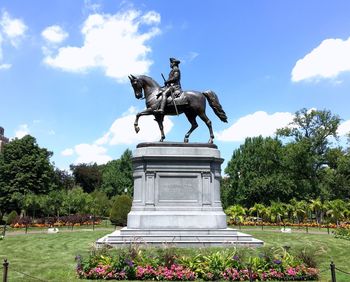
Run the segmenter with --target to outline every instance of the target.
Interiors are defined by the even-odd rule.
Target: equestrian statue
[[[198,127],[195,117],[199,116],[207,126],[209,130],[210,136],[208,143],[213,143],[214,136],[211,123],[205,112],[206,106],[206,100],[208,100],[210,106],[222,122],[227,122],[227,117],[222,107],[216,94],[210,90],[204,92],[194,91],[182,91],[180,80],[181,80],[181,75],[179,67],[180,61],[174,58],[170,58],[170,66],[171,70],[167,81],[163,75],[164,83],[164,87],[162,87],[154,80],[150,77],[143,75],[138,76],[130,75],[129,77],[136,99],[145,99],[146,109],[136,114],[134,125],[137,134],[140,130],[138,123],[140,116],[149,115],[153,115],[159,126],[161,133],[161,143],[165,138],[163,127],[164,115],[178,115],[184,113],[191,124],[191,128],[186,134],[183,142],[188,143],[190,134]]]

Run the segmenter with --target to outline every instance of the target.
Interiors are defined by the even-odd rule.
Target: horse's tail
[[[205,96],[214,112],[220,119],[221,121],[226,122],[227,122],[227,118],[226,114],[221,105],[217,96],[214,91],[208,90],[202,93]]]

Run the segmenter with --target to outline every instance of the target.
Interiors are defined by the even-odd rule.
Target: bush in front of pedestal
[[[119,226],[126,226],[127,222],[127,216],[131,209],[132,201],[132,200],[129,196],[125,195],[120,195],[115,198],[113,202],[110,214],[110,220],[114,225]]]
[[[242,250],[231,248],[218,251],[216,250],[200,250],[196,249],[196,252],[180,249],[171,250],[172,260],[165,260],[169,255],[169,250],[165,249],[159,249],[155,251],[151,249],[142,249],[128,248],[119,250],[118,253],[111,254],[105,253],[92,255],[86,261],[79,258],[77,268],[77,273],[80,278],[95,279],[154,280],[185,281],[199,279],[207,281],[225,280],[232,281],[248,281],[251,279],[255,281],[293,281],[318,280],[319,270],[309,265],[297,253],[293,256],[283,248],[266,250],[262,250],[258,256],[244,256]]]

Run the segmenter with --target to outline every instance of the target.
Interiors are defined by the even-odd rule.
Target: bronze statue
[[[147,108],[143,111],[137,114],[134,124],[135,131],[138,133],[140,129],[138,125],[138,120],[140,116],[147,115],[153,115],[159,126],[161,133],[160,143],[165,139],[163,128],[164,115],[174,115],[184,113],[191,124],[191,128],[186,134],[183,142],[188,143],[190,134],[199,126],[196,121],[196,117],[199,116],[208,127],[210,134],[210,138],[208,143],[213,143],[214,136],[211,123],[205,112],[206,104],[207,99],[215,114],[224,122],[227,122],[227,117],[222,107],[216,94],[210,90],[204,92],[194,91],[181,91],[180,76],[180,71],[178,67],[179,61],[171,57],[170,61],[172,70],[169,75],[169,79],[164,82],[167,88],[163,88],[155,81],[150,77],[143,75],[138,76],[130,75],[129,78],[134,91],[135,97],[138,99],[145,98],[146,106]],[[157,99],[162,95],[162,99]]]
[[[174,107],[178,113],[176,104],[174,100],[176,97],[179,97],[182,91],[181,88],[181,84],[180,82],[181,78],[181,74],[180,70],[178,66],[180,63],[180,61],[174,58],[170,58],[170,65],[171,71],[170,71],[168,80],[165,80],[164,76],[162,75],[164,82],[165,87],[161,91],[161,92],[157,94],[157,98],[162,97],[161,99],[160,108],[154,111],[163,114],[166,103],[167,97],[171,96],[173,101],[174,101]]]

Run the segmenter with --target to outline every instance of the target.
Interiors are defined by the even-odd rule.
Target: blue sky
[[[38,0],[34,1],[0,0],[0,125],[4,127],[6,136],[12,138],[30,134],[37,138],[38,144],[54,152],[53,160],[58,168],[68,168],[70,163],[89,162],[105,163],[120,156],[126,148],[134,149],[138,142],[159,140],[157,125],[150,117],[140,117],[140,134],[133,133],[133,125],[135,113],[144,109],[144,101],[135,99],[127,74],[147,74],[162,83],[161,73],[169,74],[169,56],[181,59],[182,87],[188,90],[212,90],[217,93],[230,121],[226,124],[221,122],[208,106],[207,113],[213,124],[216,137],[215,141],[227,162],[231,157],[233,150],[243,143],[245,137],[258,135],[271,136],[277,128],[287,125],[294,112],[302,108],[328,109],[342,118],[339,134],[343,135],[350,130],[350,30],[350,1],[198,1],[104,1]],[[182,141],[190,125],[184,116],[167,118],[165,122],[167,141]],[[206,126],[199,120],[199,127],[191,136],[191,142],[206,142],[209,136]]]

